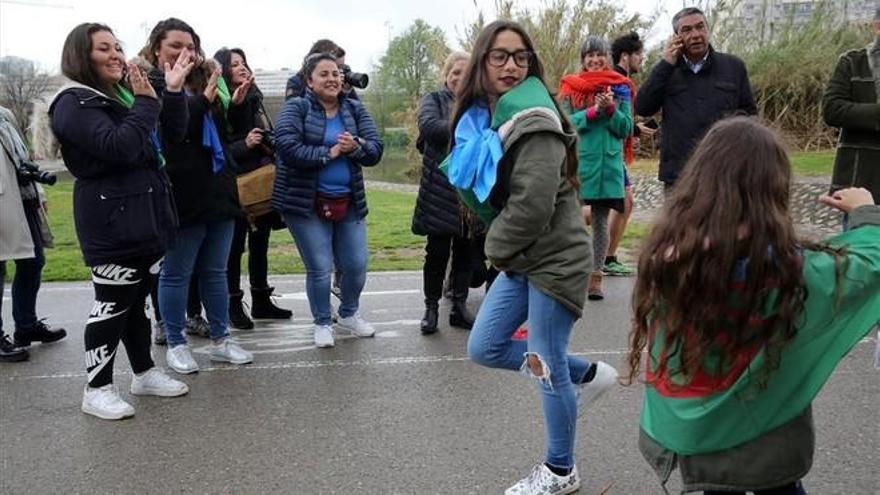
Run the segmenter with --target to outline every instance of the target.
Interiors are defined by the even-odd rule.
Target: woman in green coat
[[[631,134],[633,125],[631,100],[634,93],[634,87],[629,79],[610,69],[608,43],[598,36],[588,36],[581,47],[582,73],[565,76],[561,81],[559,96],[564,106],[569,110],[580,139],[578,151],[579,163],[580,196],[585,206],[589,206],[593,231],[593,266],[588,285],[588,297],[592,300],[603,300],[602,285],[604,258],[609,245],[608,220],[610,209],[624,212],[624,154],[631,154]],[[588,212],[585,207],[585,222]]]

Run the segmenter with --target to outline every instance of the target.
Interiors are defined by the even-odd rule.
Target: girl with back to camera
[[[173,235],[177,224],[169,180],[165,172],[165,159],[157,132],[162,108],[161,131],[182,140],[188,117],[182,83],[193,66],[190,55],[182,53],[166,62],[163,78],[166,90],[158,96],[142,72],[134,64],[127,67],[121,46],[109,27],[96,23],[84,23],[73,29],[65,41],[61,64],[64,75],[72,81],[61,89],[50,106],[52,128],[60,143],[65,165],[76,179],[74,186],[74,217],[77,234],[86,264],[91,268],[96,298],[85,329],[86,366],[88,383],[83,393],[82,412],[113,421],[134,415],[134,408],[122,399],[113,385],[113,364],[120,340],[124,343],[134,374],[129,391],[137,395],[180,396],[188,392],[187,385],[168,376],[154,365],[150,353],[150,326],[144,311],[146,298],[156,281],[160,261]]]
[[[589,265],[590,240],[581,217],[577,192],[576,132],[543,83],[543,68],[529,36],[518,23],[497,20],[484,28],[475,42],[464,80],[460,84],[453,116],[453,147],[443,167],[465,202],[488,226],[485,247],[487,258],[502,272],[491,286],[478,314],[467,345],[470,359],[484,366],[525,372],[537,380],[541,392],[547,441],[546,456],[527,476],[506,490],[507,495],[572,493],[580,487],[580,478],[574,460],[576,422],[579,406],[589,404],[614,384],[617,373],[611,366],[566,353],[574,323],[582,315]],[[510,339],[526,318],[530,323],[527,341]]]
[[[790,206],[791,170],[788,158],[776,134],[751,118],[737,117],[717,122],[696,149],[642,251],[633,298],[635,317],[631,339],[629,383],[640,373],[644,349],[649,353],[645,363],[646,395],[641,417],[640,449],[665,484],[677,463],[681,470],[685,492],[704,490],[706,494],[736,494],[752,491],[757,494],[804,495],[800,481],[811,468],[815,437],[810,405],[839,362],[880,321],[880,210],[867,190],[850,188],[820,198],[821,202],[851,214],[852,230],[818,244],[796,238]]]

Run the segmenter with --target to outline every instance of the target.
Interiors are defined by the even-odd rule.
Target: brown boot
[[[600,300],[604,299],[604,295],[602,291],[603,271],[594,271],[590,273],[588,288],[588,300]]]

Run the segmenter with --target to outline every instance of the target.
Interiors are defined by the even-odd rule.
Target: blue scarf
[[[491,117],[487,106],[475,104],[465,111],[456,127],[454,135],[455,146],[451,152],[447,171],[449,182],[460,189],[472,191],[481,203],[487,200],[496,182],[498,164],[503,154],[502,142],[497,132],[490,127]]]
[[[212,169],[214,174],[218,174],[223,168],[225,164],[225,157],[218,130],[214,121],[209,112],[205,112],[203,119],[202,140],[202,145],[206,148],[210,149],[212,154]]]

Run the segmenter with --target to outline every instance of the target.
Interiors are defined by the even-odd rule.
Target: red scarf
[[[624,84],[629,87],[631,94],[631,110],[634,116],[636,89],[632,81],[628,78],[612,70],[604,70],[595,72],[583,71],[578,74],[566,75],[561,79],[558,95],[559,99],[568,98],[575,110],[581,110],[592,106],[595,94],[604,89],[604,87]],[[631,164],[634,159],[634,139],[631,133],[624,141],[623,147],[625,164]]]

